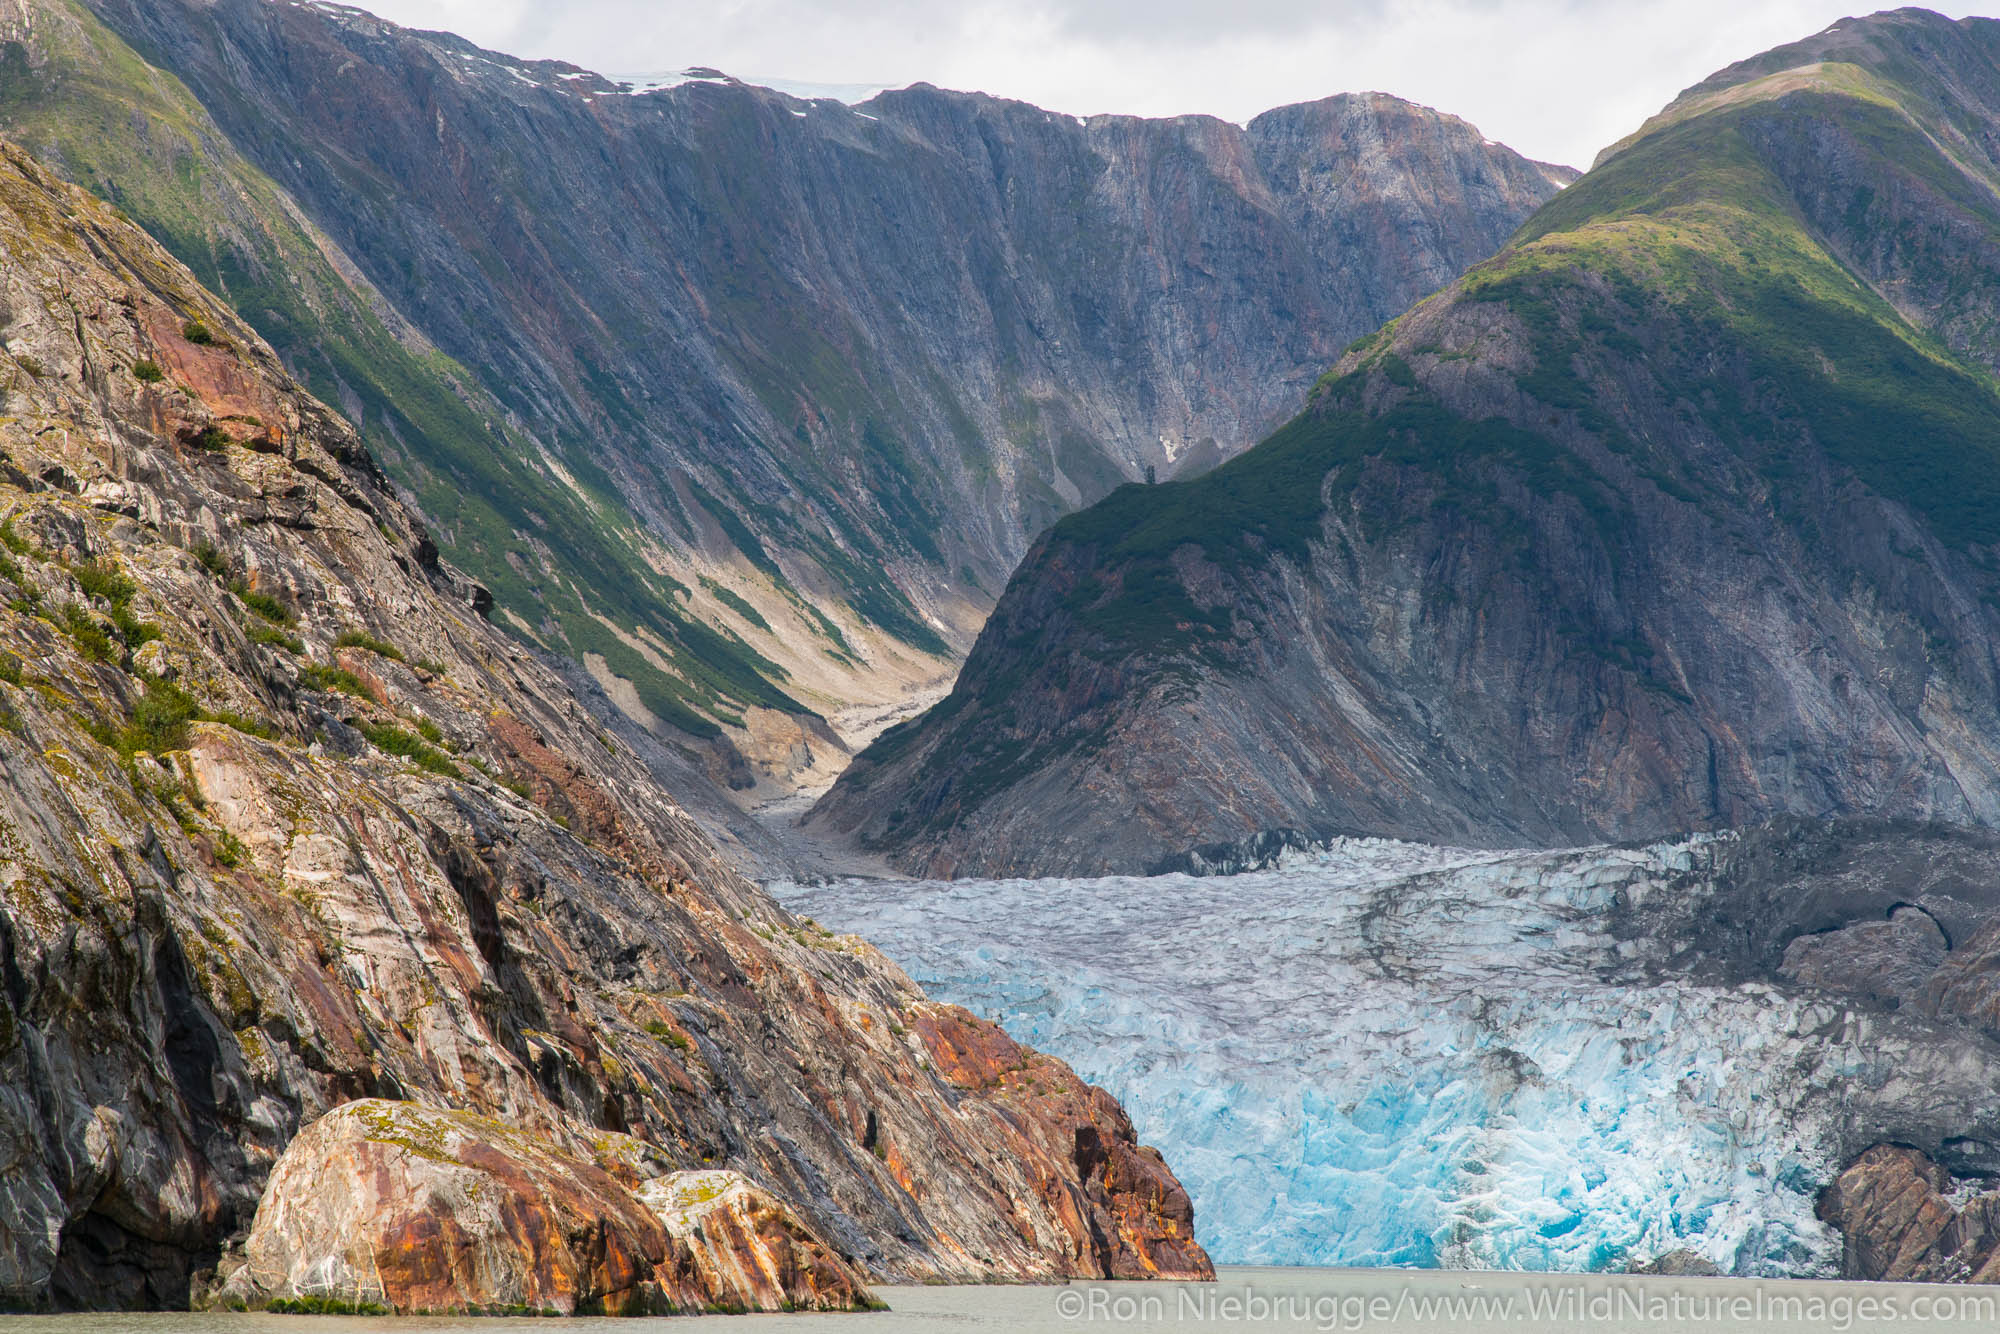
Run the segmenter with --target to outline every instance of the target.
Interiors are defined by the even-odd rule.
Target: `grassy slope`
[[[1685,424],[1721,441],[1768,485],[1779,520],[1787,520],[1786,485],[1812,450],[1921,516],[1944,543],[1988,564],[2000,539],[2000,393],[1990,372],[1957,356],[1851,274],[1816,237],[1752,140],[1753,117],[1835,120],[1889,171],[1908,174],[1977,225],[2000,236],[2000,202],[1973,183],[1901,112],[1896,87],[1851,66],[1804,85],[1786,81],[1780,104],[1749,89],[1701,115],[1677,119],[1605,163],[1536,214],[1507,249],[1431,300],[1503,307],[1505,323],[1526,337],[1532,367],[1516,381],[1530,400],[1505,419],[1453,413],[1427,390],[1412,361],[1433,370],[1449,353],[1415,344],[1400,320],[1352,347],[1299,416],[1253,450],[1189,482],[1126,486],[1055,526],[1021,571],[950,697],[929,714],[884,733],[857,769],[894,764],[916,745],[930,743],[910,790],[934,796],[895,808],[890,841],[940,827],[1060,756],[1102,745],[1117,708],[1100,683],[1130,698],[1206,663],[1227,672],[1239,664],[1232,605],[1197,606],[1172,563],[1176,552],[1195,547],[1240,589],[1277,558],[1303,564],[1330,503],[1342,503],[1373,460],[1423,471],[1449,506],[1528,541],[1502,492],[1571,496],[1614,560],[1627,537],[1624,492],[1583,452],[1537,430],[1544,422],[1577,426],[1632,473],[1679,499],[1726,507],[1742,498],[1715,492],[1687,460],[1615,409],[1634,376],[1665,376]],[[1053,733],[1024,732],[1016,723],[1020,694],[1077,701]],[[1024,614],[1018,626],[1036,642],[1007,642],[999,632],[1016,607],[1070,579],[1056,611]]]
[[[618,674],[632,679],[649,710],[691,734],[710,735],[750,703],[804,712],[782,689],[783,670],[681,610],[681,590],[638,558],[647,540],[607,483],[575,490],[538,465],[536,444],[505,425],[506,415],[467,372],[431,347],[397,339],[366,294],[345,280],[276,186],[238,155],[184,86],[144,61],[81,6],[69,6],[75,28],[45,32],[47,62],[34,69],[19,45],[0,48],[0,119],[7,133],[134,217],[254,325],[316,395],[357,417],[369,444],[432,520],[448,556],[491,589],[499,606],[560,652],[601,654]],[[674,675],[659,671],[604,625],[601,616],[627,629],[647,629],[674,646]]]
[[[1510,248],[1434,300],[1501,304],[1530,341],[1535,367],[1518,382],[1540,404],[1575,417],[1611,449],[1634,455],[1664,488],[1678,487],[1672,456],[1653,458],[1599,407],[1592,376],[1614,361],[1706,351],[1742,364],[1758,393],[1748,402],[1719,376],[1690,405],[1710,428],[1781,489],[1801,450],[1816,447],[1876,491],[1910,505],[1952,548],[1986,548],[2000,542],[2000,400],[1993,377],[1910,324],[1846,269],[1809,230],[1744,133],[1744,119],[1774,111],[1753,94],[1670,125],[1601,166],[1534,215]],[[1228,571],[1281,555],[1300,560],[1349,470],[1374,456],[1444,475],[1469,502],[1486,486],[1484,464],[1502,460],[1539,490],[1563,489],[1609,525],[1617,500],[1580,456],[1499,417],[1475,422],[1445,410],[1420,389],[1391,327],[1357,344],[1299,417],[1252,451],[1191,482],[1125,488],[1055,527],[1050,542],[1092,548],[1099,577],[1071,596],[1071,608],[1105,651],[1169,654],[1218,640],[1225,623],[1188,602],[1168,558],[1189,543]],[[1839,120],[1860,141],[2000,232],[2000,208],[1936,150],[1897,107],[1894,88],[1850,66],[1809,87],[1789,89],[1781,115]],[[1362,407],[1371,378],[1410,388],[1386,411]]]

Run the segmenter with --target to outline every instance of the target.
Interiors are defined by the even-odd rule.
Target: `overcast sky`
[[[514,55],[563,59],[605,73],[652,72],[705,64],[746,79],[899,86],[918,81],[1015,97],[1064,112],[1209,113],[1240,122],[1269,107],[1345,91],[1382,90],[1454,113],[1530,156],[1586,167],[1597,150],[1629,132],[1683,88],[1736,59],[1809,34],[1858,9],[1828,0],[1321,0],[844,0],[365,0],[362,6],[403,24],[447,29]]]

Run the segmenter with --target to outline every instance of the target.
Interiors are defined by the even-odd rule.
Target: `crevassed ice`
[[[1642,896],[1690,864],[1696,843],[1549,854],[1471,852],[1357,839],[1270,871],[1233,876],[774,885],[788,906],[877,943],[934,995],[998,1020],[1014,1037],[1060,1056],[1125,1102],[1143,1139],[1160,1147],[1195,1199],[1198,1236],[1218,1262],[1606,1270],[1687,1248],[1738,1274],[1832,1273],[1839,1239],[1814,1218],[1814,1190],[1832,1174],[1842,1084],[1868,1057],[1823,1035],[1826,1007],[1761,986],[1728,989],[1648,978],[1624,958],[1607,920],[1618,892]]]

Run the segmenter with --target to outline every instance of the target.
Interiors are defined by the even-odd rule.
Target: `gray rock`
[[[1121,482],[1238,452],[1287,412],[1342,347],[1490,253],[1573,173],[1530,162],[1458,119],[1376,93],[1277,109],[1241,128],[1209,117],[1079,119],[1012,101],[915,85],[853,109],[713,79],[634,97],[567,65],[523,61],[337,8],[232,0],[91,0],[96,15],[191,88],[242,153],[282,186],[397,314],[469,369],[536,438],[616,482],[606,488],[676,549],[782,567],[793,586],[841,601],[908,642],[961,651],[1029,541],[1053,519]]]
[[[429,540],[342,421],[285,375],[274,353],[135,225],[0,142],[0,385],[0,453],[27,476],[63,468],[84,490],[0,488],[4,568],[23,599],[0,612],[0,1306],[185,1307],[212,1284],[250,1230],[269,1175],[303,1127],[360,1098],[396,1104],[395,1125],[431,1125],[417,1105],[488,1123],[485,1139],[547,1146],[538,1181],[584,1202],[556,1213],[582,1227],[596,1188],[561,1178],[615,1138],[660,1172],[731,1171],[755,1186],[777,1255],[790,1218],[866,1276],[923,1279],[1208,1273],[1179,1187],[1109,1098],[973,1017],[935,1005],[869,945],[796,920],[739,875],[635,753],[604,742],[558,677],[466,607],[462,577],[418,558]],[[642,1277],[595,1270],[587,1241],[509,1257],[521,1235],[499,1225],[478,1235],[496,1274],[566,1265],[568,1300],[622,1304]],[[367,1188],[316,1236],[378,1237],[403,1198]],[[958,1084],[938,1069],[983,1042],[1029,1080]],[[105,514],[85,497],[107,478],[131,485],[144,521]],[[505,1302],[530,1290],[505,1277],[437,1291]],[[660,1240],[634,1200],[618,1230]],[[158,382],[128,372],[141,359],[162,367]],[[174,683],[143,670],[177,663]]]
[[[944,703],[873,744],[815,809],[812,820],[924,875],[1094,875],[1243,860],[1263,841],[1377,835],[1477,847],[1570,846],[1753,824],[1779,815],[1888,817],[1969,825],[2000,824],[2000,486],[1989,367],[2000,367],[2000,323],[1976,318],[2000,244],[2000,155],[1936,143],[1994,143],[2000,108],[1989,26],[1907,11],[1846,25],[1825,42],[1869,51],[1911,115],[1885,140],[1879,104],[1828,86],[1815,69],[1710,103],[1692,97],[1537,213],[1516,244],[1348,352],[1296,420],[1227,467],[1178,487],[1129,487],[1051,528],[1023,562]],[[1817,297],[1737,235],[1751,218],[1796,219],[1758,244],[1794,257]],[[1699,198],[1729,222],[1684,229],[1680,199]],[[1864,311],[1844,298],[1858,262],[1869,286]],[[1829,170],[1844,173],[1838,214],[1821,194]],[[1890,242],[1914,225],[1938,240],[1917,249]],[[1662,269],[1639,235],[1679,256]]]

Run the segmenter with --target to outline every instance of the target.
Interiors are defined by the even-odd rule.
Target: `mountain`
[[[947,700],[871,746],[814,815],[927,874],[1082,874],[1246,858],[1277,842],[1361,832],[1477,846],[1568,845],[1754,822],[1773,813],[1886,815],[1987,824],[2000,817],[2000,330],[1990,276],[2000,255],[2000,24],[1906,10],[1847,22],[1698,84],[1534,216],[1499,254],[1345,352],[1293,421],[1254,449],[1200,478],[1124,488],[1045,534],[1008,587]]]
[[[431,520],[446,553],[494,590],[497,616],[523,636],[589,665],[628,713],[709,747],[725,784],[808,782],[842,762],[862,722],[948,675],[1035,532],[1125,480],[1213,464],[1278,423],[1338,348],[1485,257],[1571,174],[1528,162],[1458,120],[1375,93],[1280,109],[1239,128],[1213,119],[1076,118],[920,85],[849,108],[704,76],[641,94],[568,65],[522,61],[341,7],[260,0],[3,0],[2,124],[74,179],[121,205],[236,305],[323,398],[342,407]]]
[[[341,417],[303,392],[266,343],[141,230],[9,144],[0,144],[0,900],[0,1306],[179,1307],[204,1299],[563,1311],[867,1305],[866,1281],[1207,1274],[1183,1191],[1108,1096],[963,1011],[934,1003],[866,943],[788,914],[724,862],[638,750],[603,733],[551,669],[480,615],[489,595],[449,564]]]

